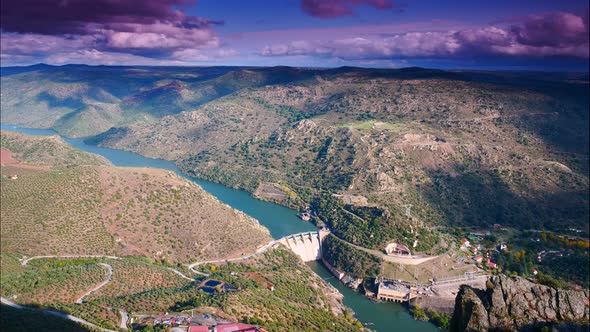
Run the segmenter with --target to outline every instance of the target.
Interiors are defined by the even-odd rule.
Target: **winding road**
[[[227,262],[233,262],[237,261],[244,260],[254,257],[263,253],[267,251],[283,239],[279,239],[277,240],[272,240],[267,244],[257,249],[254,253],[247,255],[234,258],[214,260],[208,261],[204,261],[192,263],[188,265],[189,269],[193,272],[205,276],[209,277],[209,274],[198,271],[193,268],[198,265],[207,264]]]
[[[108,276],[106,280],[101,283],[84,294],[75,301],[79,304],[83,303],[83,299],[87,296],[96,291],[100,289],[112,281],[113,271],[113,269],[111,265],[103,263],[99,263],[99,265],[100,265],[107,268],[108,272]]]
[[[122,259],[120,257],[104,255],[46,255],[42,256],[36,256],[32,257],[22,260],[21,264],[25,266],[27,265],[29,261],[37,259],[50,258],[66,259],[71,258],[69,259],[80,258],[106,258],[118,260]]]
[[[105,329],[82,319],[63,313],[49,310],[45,310],[22,306],[14,303],[2,297],[1,301],[5,304],[17,309],[23,309],[39,311],[48,314],[60,317],[104,331],[109,332],[116,332],[111,330]],[[105,258],[117,260],[121,260],[123,258],[114,256],[104,255],[44,255],[27,258],[21,261],[22,266],[26,266],[31,260],[52,258],[61,259],[92,258]],[[113,269],[111,265],[104,263],[97,263],[108,269],[108,275],[107,279],[81,296],[76,301],[77,304],[82,304],[85,297],[107,285],[113,278]],[[125,310],[118,308],[111,308],[117,310],[118,310],[121,316],[120,329],[126,330],[129,317],[129,315]],[[195,282],[195,279],[187,276],[181,272],[168,266],[167,269],[187,280]],[[199,274],[206,275],[205,273],[197,272]]]

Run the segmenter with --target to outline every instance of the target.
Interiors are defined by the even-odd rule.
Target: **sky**
[[[163,65],[202,66],[217,65],[327,67],[350,66],[392,68],[415,66],[447,69],[589,71],[589,2],[577,0],[497,0],[493,1],[395,0],[2,0],[0,16],[1,66],[29,65],[39,63],[58,65],[69,64],[112,65]]]

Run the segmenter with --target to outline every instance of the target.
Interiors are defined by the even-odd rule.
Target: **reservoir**
[[[87,144],[81,139],[61,138],[78,149],[106,157],[114,166],[133,167],[149,167],[166,169],[197,183],[205,190],[221,201],[255,218],[263,225],[268,228],[273,238],[277,239],[290,234],[298,233],[317,229],[312,223],[303,221],[296,216],[296,212],[283,206],[253,198],[248,192],[231,188],[211,182],[186,176],[170,161],[148,158],[132,152],[103,148]],[[402,305],[390,302],[382,303],[375,303],[345,286],[332,276],[330,272],[319,262],[307,263],[313,270],[317,274],[339,290],[344,296],[344,304],[355,312],[356,318],[369,328],[379,332],[398,331],[434,332],[439,330],[430,323],[415,321]],[[0,129],[32,135],[40,136],[59,135],[54,130],[21,128],[9,125],[0,125]]]

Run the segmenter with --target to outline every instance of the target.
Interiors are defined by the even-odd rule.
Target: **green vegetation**
[[[450,322],[451,317],[448,315],[429,308],[424,309],[417,305],[413,305],[410,309],[410,311],[414,318],[417,320],[429,321],[444,331],[448,330]]]
[[[305,207],[324,191],[364,197],[365,202],[349,210],[371,206],[376,209],[360,220],[340,214],[342,222],[330,221],[338,235],[354,243],[376,248],[392,240],[412,246],[416,251],[429,251],[438,245],[439,235],[433,226],[480,225],[483,229],[497,222],[519,228],[556,228],[571,224],[584,229],[588,215],[588,96],[586,86],[575,73],[561,77],[531,74],[525,78],[516,74],[455,72],[449,73],[416,68],[409,70],[360,70],[352,68],[325,70],[290,68],[190,68],[181,74],[177,68],[164,69],[98,68],[81,70],[74,67],[44,69],[3,77],[2,120],[34,126],[53,127],[68,135],[83,136],[98,134],[90,142],[109,147],[132,150],[147,156],[175,160],[184,173],[253,192],[269,183],[280,183],[294,190],[294,195],[278,195],[276,201],[295,208]],[[36,82],[38,89],[20,89],[23,83]],[[115,71],[119,80],[110,79]]]
[[[216,265],[210,278],[223,281],[237,289],[215,294],[209,294],[197,289],[199,283],[186,283],[181,286],[161,285],[157,288],[114,293],[110,291],[100,292],[93,298],[93,302],[124,308],[136,312],[177,312],[198,307],[212,307],[222,309],[225,314],[239,321],[260,324],[271,330],[281,331],[296,328],[303,330],[358,331],[352,319],[345,318],[343,313],[333,314],[343,308],[342,304],[327,297],[327,286],[305,265],[292,253],[286,249],[275,249],[258,258],[237,264]],[[268,285],[274,285],[274,291],[270,289]],[[251,273],[256,273],[257,278],[253,278]]]
[[[50,302],[74,302],[82,294],[104,280],[107,275],[104,268],[98,265],[92,260],[56,260],[49,259],[32,261],[19,271],[10,272],[3,270],[0,286],[0,291],[3,297],[10,298],[16,295],[16,302],[24,304],[44,304]],[[9,264],[6,260],[13,259],[10,254],[2,253],[2,265]]]
[[[578,239],[569,240],[567,236],[559,236],[551,232],[521,232],[514,240],[510,250],[502,252],[497,256],[497,262],[502,267],[502,271],[507,274],[514,274],[527,277],[533,275],[532,269],[536,268],[539,272],[537,279],[545,281],[550,284],[559,284],[561,288],[566,281],[572,282],[586,288],[590,286],[589,276],[590,268],[587,263],[589,252],[589,242]],[[537,260],[541,255],[541,262]]]
[[[1,185],[0,218],[0,239],[3,250],[20,251],[27,255],[86,254],[112,254],[115,250],[113,239],[104,225],[104,219],[100,212],[98,204],[102,200],[101,186],[96,169],[89,167],[62,168],[47,170],[35,170],[9,166],[2,166],[2,174],[18,174],[19,179],[11,181],[3,181]]]
[[[72,147],[56,135],[52,137],[37,137],[5,131],[0,131],[0,140],[2,148],[10,151],[16,154],[18,160],[24,162],[35,165],[43,165],[61,167],[70,167],[80,165],[107,165],[111,163],[101,156],[81,151]]]
[[[46,306],[53,310],[57,310],[85,320],[98,326],[109,329],[114,330],[118,329],[121,317],[120,317],[118,312],[114,309],[103,307],[90,303],[79,304],[63,303],[54,303],[46,305]]]
[[[324,241],[322,249],[323,249],[323,258],[335,268],[357,278],[375,277],[379,274],[381,261],[377,258],[375,256],[353,247],[333,236],[329,235]]]
[[[117,298],[151,291],[155,289],[166,288],[179,288],[191,282],[164,267],[151,263],[145,259],[139,258],[127,258],[123,260],[112,260],[108,262],[113,268],[113,280],[103,288],[87,297],[86,301],[101,303],[101,299],[108,298]],[[127,307],[124,303],[120,307]]]

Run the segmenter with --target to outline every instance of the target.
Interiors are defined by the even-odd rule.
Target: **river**
[[[132,152],[99,147],[87,144],[81,139],[73,139],[61,136],[65,141],[78,149],[100,155],[106,158],[115,166],[132,167],[147,167],[167,169],[175,172],[181,176],[197,183],[205,190],[213,195],[221,201],[255,218],[263,225],[268,228],[273,238],[277,239],[290,234],[309,231],[318,229],[312,223],[305,222],[298,218],[295,211],[274,203],[266,202],[254,198],[248,192],[231,188],[215,183],[187,176],[182,173],[173,162],[159,159],[147,158]],[[401,304],[393,303],[376,303],[346,287],[333,277],[327,269],[319,262],[312,262],[308,265],[321,277],[338,289],[344,296],[344,304],[355,312],[356,318],[363,323],[369,323],[368,327],[379,332],[392,331],[406,331],[429,332],[439,331],[432,324],[415,321]],[[9,125],[0,125],[0,129],[38,136],[59,135],[54,130],[22,128]]]

